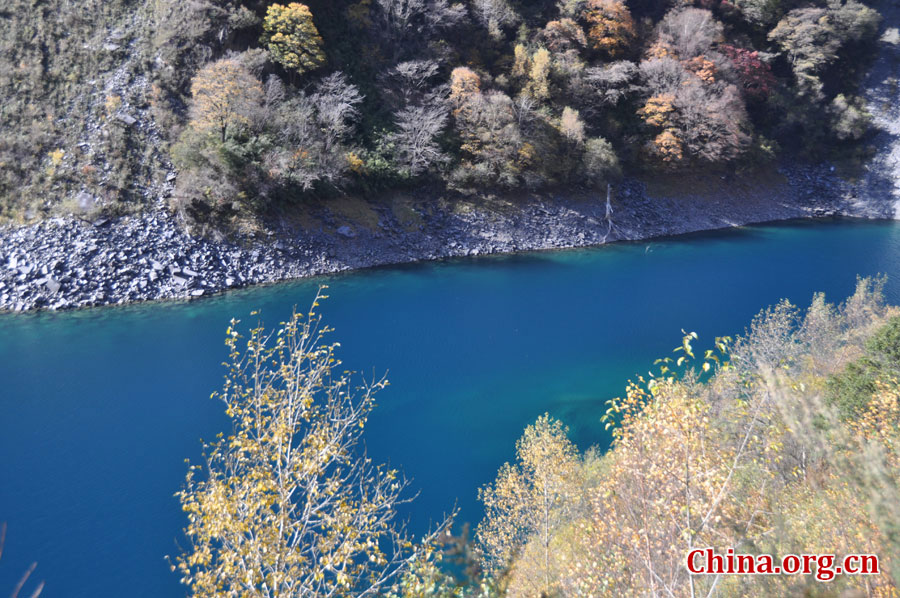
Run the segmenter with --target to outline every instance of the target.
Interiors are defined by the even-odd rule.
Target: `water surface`
[[[900,303],[900,224],[842,221],[753,227],[593,249],[470,259],[388,268],[236,292],[199,302],[99,309],[73,313],[1,316],[0,328],[0,519],[10,525],[0,566],[0,594],[9,591],[32,560],[39,561],[35,576],[48,582],[43,596],[169,598],[186,594],[163,557],[175,553],[184,518],[173,495],[183,481],[185,458],[197,458],[201,440],[227,428],[220,404],[208,398],[223,383],[224,329],[232,316],[255,322],[248,313],[259,308],[263,322],[274,325],[288,317],[293,306],[307,307],[320,283],[331,285],[321,309],[341,344],[344,364],[369,375],[388,372],[391,385],[381,396],[367,434],[369,455],[402,468],[421,494],[407,514],[414,530],[458,505],[463,520],[478,521],[477,487],[491,480],[499,465],[514,457],[514,444],[524,427],[545,411],[566,421],[581,448],[608,442],[599,419],[607,399],[620,393],[628,379],[679,344],[682,329],[698,331],[701,341],[742,331],[756,312],[783,297],[804,305],[820,289],[836,300],[852,292],[857,275],[889,274],[888,299]]]

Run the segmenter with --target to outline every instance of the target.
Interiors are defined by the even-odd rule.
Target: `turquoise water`
[[[581,448],[609,441],[598,421],[606,399],[619,393],[627,380],[679,344],[682,328],[700,333],[701,344],[716,335],[739,333],[760,309],[784,296],[805,305],[817,289],[838,300],[853,291],[856,275],[889,274],[888,299],[900,303],[900,224],[846,221],[755,227],[595,249],[483,258],[371,270],[343,276],[241,291],[200,302],[100,309],[75,313],[2,316],[0,322],[0,520],[10,524],[0,565],[0,594],[9,591],[32,560],[39,562],[34,576],[47,582],[43,596],[163,598],[185,595],[163,557],[175,553],[183,518],[173,494],[182,483],[185,457],[197,458],[201,437],[210,438],[227,426],[220,405],[207,397],[222,385],[225,327],[232,316],[250,322],[249,312],[259,308],[263,321],[272,325],[286,318],[295,304],[306,308],[320,283],[327,282],[331,297],[321,306],[348,367],[370,374],[388,372],[391,385],[381,396],[367,435],[369,455],[402,468],[421,494],[406,514],[415,530],[458,504],[462,520],[478,521],[477,487],[489,481],[502,463],[513,457],[514,443],[525,426],[546,410],[566,421]]]

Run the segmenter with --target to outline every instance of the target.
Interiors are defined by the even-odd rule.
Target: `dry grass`
[[[373,232],[377,230],[378,226],[379,216],[368,201],[360,197],[344,196],[329,199],[326,204],[329,210],[345,224],[368,229]]]
[[[647,176],[644,180],[646,184],[648,197],[675,197],[688,196],[713,201],[720,198],[724,195],[733,195],[741,186],[750,189],[758,189],[762,187],[774,187],[787,184],[787,179],[777,171],[774,165],[761,167],[738,176],[717,172],[699,172],[686,177],[684,173],[660,173]]]
[[[424,219],[420,212],[414,208],[419,204],[409,197],[404,195],[394,195],[389,200],[389,204],[394,217],[406,231],[410,232],[416,230],[424,224]]]

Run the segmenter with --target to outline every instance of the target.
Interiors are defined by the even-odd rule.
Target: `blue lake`
[[[289,316],[294,305],[307,308],[319,284],[328,283],[330,298],[320,306],[347,367],[370,375],[388,372],[391,385],[381,395],[366,436],[370,456],[403,469],[420,495],[407,512],[412,528],[420,530],[457,504],[461,521],[478,522],[477,488],[492,479],[500,464],[514,457],[514,444],[525,426],[546,411],[564,420],[581,448],[609,442],[599,421],[606,399],[621,393],[628,378],[646,371],[680,342],[681,329],[697,331],[702,346],[717,335],[740,333],[760,309],[785,297],[803,306],[820,290],[836,301],[852,293],[857,275],[888,274],[887,299],[900,303],[900,223],[841,221],[752,227],[592,249],[479,258],[387,268],[237,292],[198,302],[101,309],[58,314],[0,316],[0,521],[8,522],[7,544],[0,560],[0,594],[10,591],[31,561],[39,562],[33,578],[47,581],[43,596],[165,598],[186,594],[164,558],[175,553],[184,518],[174,497],[185,475],[184,459],[199,456],[200,441],[228,428],[221,405],[208,397],[223,384],[224,330],[232,316],[254,324],[253,309],[272,327]]]

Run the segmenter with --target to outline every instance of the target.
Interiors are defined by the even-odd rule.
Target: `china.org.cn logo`
[[[715,552],[714,548],[698,548],[688,552],[686,558],[686,568],[693,575],[814,575],[817,580],[825,582],[833,580],[837,575],[874,575],[880,573],[878,556],[870,554],[848,554],[842,557],[831,554],[788,554],[780,559],[770,554],[758,554],[736,553],[731,548],[721,554]]]

